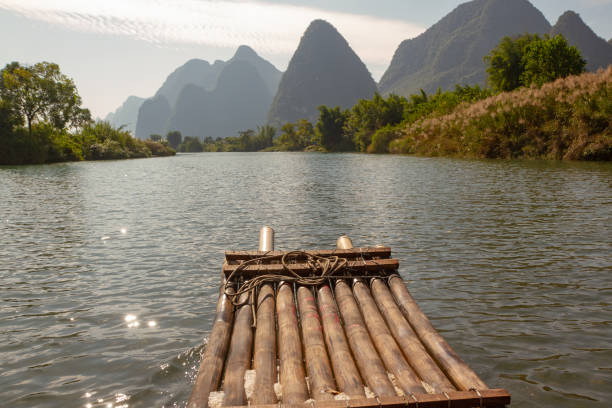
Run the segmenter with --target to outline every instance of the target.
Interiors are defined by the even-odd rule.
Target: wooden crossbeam
[[[487,389],[478,391],[483,399],[474,391],[455,391],[447,393],[448,397],[443,394],[416,394],[413,399],[411,396],[397,397],[382,397],[378,399],[371,399],[324,401],[314,401],[310,403],[287,405],[289,404],[261,405],[250,405],[250,408],[314,408],[387,408],[445,408],[449,407],[454,408],[491,407],[497,407],[509,405],[511,401],[511,395],[504,389]]]
[[[389,258],[391,255],[391,248],[387,247],[368,247],[364,248],[344,249],[322,250],[317,250],[303,251],[308,254],[326,257],[331,256],[337,256],[349,259],[361,258],[362,257],[366,259],[377,258]],[[271,251],[267,252],[257,251],[226,251],[225,256],[227,261],[232,261],[247,260],[267,255],[276,256],[281,256],[289,251]]]
[[[398,269],[400,262],[396,259],[377,259],[379,260],[353,261],[349,261],[346,266],[354,273],[362,273],[376,271],[394,271]],[[287,274],[282,264],[263,264],[261,265],[249,265],[239,272],[241,277],[248,277],[260,274]],[[301,276],[309,276],[312,271],[309,264],[297,263],[289,265],[290,269],[295,273]],[[224,264],[223,269],[223,273],[227,277],[240,266]]]

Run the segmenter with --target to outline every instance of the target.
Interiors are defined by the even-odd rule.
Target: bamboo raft
[[[293,406],[301,408],[454,407],[500,407],[510,404],[510,395],[505,389],[490,389],[454,351],[432,325],[413,299],[398,272],[399,261],[391,258],[391,249],[387,247],[353,248],[349,237],[341,237],[335,250],[292,252],[273,251],[273,229],[265,227],[261,229],[259,251],[226,252],[216,316],[188,405],[189,408],[248,407],[268,408]]]

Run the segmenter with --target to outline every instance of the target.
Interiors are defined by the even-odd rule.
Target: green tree
[[[149,140],[156,142],[161,142],[162,140],[162,136],[158,134],[151,134],[149,138]]]
[[[535,41],[540,41],[540,37],[536,34],[526,34],[513,38],[505,36],[494,50],[484,58],[485,62],[489,65],[487,69],[489,84],[497,91],[511,91],[521,86],[521,76],[524,70],[523,59],[527,46]]]
[[[186,136],[183,141],[180,145],[179,147],[179,151],[184,152],[189,152],[193,153],[198,152],[203,152],[203,146],[199,139],[195,137],[187,136]]]
[[[562,35],[558,35],[552,38],[547,35],[542,38],[537,35],[527,34],[514,38],[504,37],[500,43],[489,55],[485,56],[485,61],[489,65],[487,69],[489,84],[497,91],[511,91],[521,86],[539,85],[567,76],[584,72],[586,64],[577,48],[569,45]]]
[[[323,105],[318,107],[319,113],[319,117],[315,127],[315,137],[319,144],[329,151],[344,151],[353,150],[354,146],[351,139],[346,137],[344,130],[349,115],[348,111],[344,111],[338,106],[331,108]]]
[[[574,46],[570,46],[562,35],[558,35],[552,38],[545,38],[544,40],[532,42],[526,46],[523,61],[524,70],[521,75],[521,83],[526,86],[533,84],[540,86],[545,83],[556,79],[579,74],[585,72],[586,62],[582,57],[578,49]]]
[[[176,150],[181,143],[182,141],[182,136],[181,132],[177,131],[170,131],[172,132],[168,132],[166,136],[166,140],[168,141],[169,146]]]
[[[274,145],[274,139],[276,135],[276,127],[268,125],[258,127],[258,130],[255,143],[256,147],[256,150],[261,150]]]
[[[404,118],[404,112],[408,104],[406,99],[396,95],[391,95],[385,100],[380,94],[376,93],[372,100],[360,100],[352,109],[344,131],[352,136],[357,150],[362,152],[366,151],[371,142],[372,135],[379,129],[387,125],[395,125],[401,123]]]
[[[43,62],[30,66],[23,66],[15,62],[7,65],[1,72],[0,91],[0,98],[7,103],[14,116],[23,117],[27,123],[29,137],[32,137],[32,125],[38,121],[45,121],[53,125],[56,129],[61,130],[68,128],[79,128],[92,120],[89,110],[80,108],[82,102],[73,80],[62,74],[57,64],[47,62]]]

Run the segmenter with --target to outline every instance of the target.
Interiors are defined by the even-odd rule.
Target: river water
[[[184,406],[191,390],[204,342],[211,329],[224,250],[256,248],[259,226],[270,225],[276,229],[276,249],[332,248],[338,235],[349,234],[357,246],[390,245],[414,297],[446,339],[490,387],[504,387],[512,393],[514,407],[608,407],[612,398],[612,164],[515,161],[476,161],[395,156],[270,153],[207,153],[155,159],[0,168],[0,406],[31,407]]]

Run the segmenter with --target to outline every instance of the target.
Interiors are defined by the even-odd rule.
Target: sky
[[[312,19],[322,18],[334,25],[364,62],[376,80],[380,79],[400,42],[420,34],[459,5],[464,0],[438,0],[425,2],[420,0],[123,0],[0,0],[0,67],[14,60],[28,65],[41,61],[57,62],[65,74],[74,79],[85,106],[97,117],[103,118],[122,104],[129,95],[148,97],[153,95],[170,73],[190,59],[199,58],[211,62],[230,59],[239,45],[246,44],[281,70],[285,70],[302,34]],[[565,10],[575,10],[595,32],[606,40],[612,38],[612,0],[532,0],[532,4],[542,11],[552,25]]]

